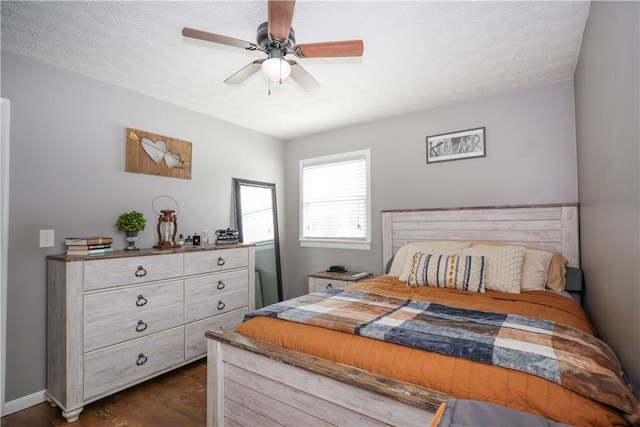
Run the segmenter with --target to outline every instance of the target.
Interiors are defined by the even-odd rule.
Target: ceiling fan
[[[253,61],[229,77],[224,82],[230,84],[239,84],[261,69],[272,80],[281,83],[289,76],[305,90],[310,91],[321,85],[296,61],[285,59],[286,55],[292,54],[299,58],[342,57],[352,57],[363,56],[363,40],[353,40],[295,44],[295,34],[291,24],[296,0],[268,0],[268,21],[259,25],[257,29],[257,43],[186,27],[182,31],[183,36],[241,48],[251,51],[260,51],[267,54],[267,58]]]

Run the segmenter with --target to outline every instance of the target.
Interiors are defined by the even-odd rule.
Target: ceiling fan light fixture
[[[291,60],[285,60],[286,56],[292,54],[300,58],[362,57],[364,46],[363,40],[349,40],[296,44],[295,32],[291,24],[294,11],[295,0],[268,0],[268,20],[258,25],[255,43],[187,27],[183,27],[183,36],[244,49],[248,51],[257,51],[265,53],[269,59],[261,59],[253,61],[223,81],[229,84],[240,84],[260,70],[269,78],[269,89],[271,85],[270,81],[282,82],[289,77],[307,92],[313,90],[321,86],[298,62]]]
[[[280,82],[288,78],[291,72],[291,65],[285,60],[281,58],[277,57],[271,57],[263,62],[261,68],[263,73],[271,80],[278,82]]]

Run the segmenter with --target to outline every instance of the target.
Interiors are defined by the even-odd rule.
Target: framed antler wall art
[[[192,144],[189,142],[130,128],[126,128],[125,172],[131,172],[185,179],[191,179]]]

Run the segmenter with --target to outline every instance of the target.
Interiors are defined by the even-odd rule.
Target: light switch
[[[39,246],[42,248],[47,247],[53,247],[55,246],[54,237],[54,230],[40,230],[40,242]]]

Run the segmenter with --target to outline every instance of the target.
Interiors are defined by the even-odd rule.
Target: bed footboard
[[[445,394],[327,360],[253,340],[232,332],[208,331],[207,426],[262,425],[266,426],[289,425],[381,425],[424,426],[430,423],[440,403],[448,399]]]

